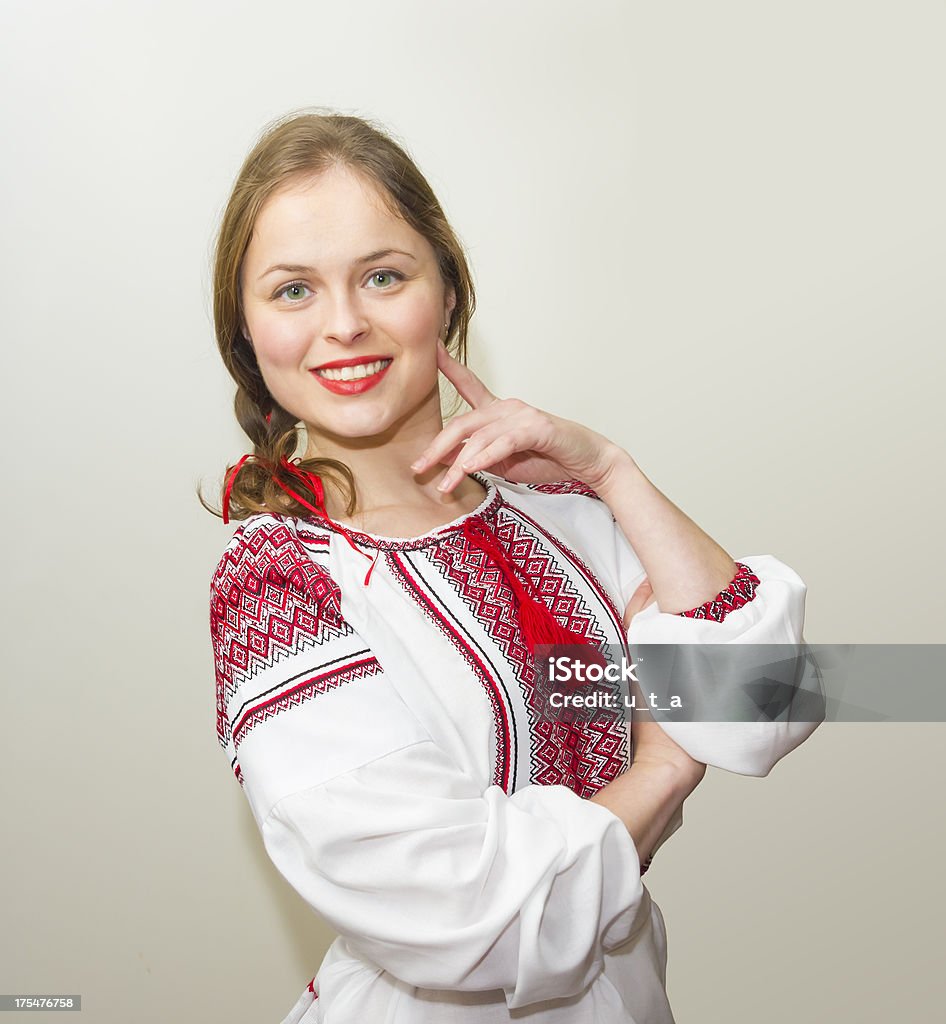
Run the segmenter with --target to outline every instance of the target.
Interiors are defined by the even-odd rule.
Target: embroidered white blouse
[[[663,918],[642,880],[637,850],[623,823],[608,809],[586,799],[630,766],[630,725],[616,717],[606,726],[551,721],[536,708],[534,666],[519,624],[514,593],[501,567],[468,539],[462,525],[473,518],[490,528],[514,563],[526,572],[558,622],[597,643],[800,643],[807,587],[793,570],[769,554],[737,559],[747,579],[691,613],[665,614],[653,603],[623,628],[623,610],[646,573],[606,504],[579,481],[537,486],[513,483],[488,473],[472,473],[488,490],[476,511],[414,539],[392,539],[343,529],[323,520],[258,514],[237,527],[212,577],[210,618],[215,661],[218,739],[247,798],[268,854],[282,875],[339,935],[282,1024],[497,1024],[514,1020],[548,1024],[673,1024],[665,987],[667,948]],[[814,730],[814,723],[773,721],[660,723],[693,758],[722,769],[761,777]],[[657,847],[683,823],[679,812]]]

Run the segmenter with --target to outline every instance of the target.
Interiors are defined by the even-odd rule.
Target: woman
[[[806,586],[786,564],[762,554],[735,561],[647,481],[629,453],[587,427],[492,394],[463,363],[475,293],[462,249],[424,177],[401,147],[375,126],[354,117],[306,113],[274,123],[247,157],[225,211],[216,248],[213,315],[220,352],[237,385],[236,416],[255,447],[225,474],[223,517],[241,519],[211,580],[211,625],[216,667],[218,734],[278,869],[339,935],[285,1022],[510,1021],[662,1024],[673,1020],[665,992],[666,942],[662,915],[641,880],[653,853],[682,822],[682,804],[710,766],[761,777],[815,726],[777,721],[765,734],[726,723],[691,724],[555,717],[541,703],[534,656],[540,644],[571,643],[599,653],[637,643],[799,642]],[[472,407],[443,426],[439,388],[441,373]]]

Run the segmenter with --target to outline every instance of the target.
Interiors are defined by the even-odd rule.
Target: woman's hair
[[[468,327],[475,307],[474,286],[463,249],[430,186],[407,152],[386,132],[368,120],[348,115],[294,111],[268,124],[240,169],[222,217],[213,256],[213,308],[215,336],[223,361],[237,385],[234,406],[238,422],[253,444],[253,452],[230,481],[229,518],[241,520],[261,511],[296,516],[312,515],[309,509],[285,491],[278,480],[312,504],[318,504],[313,489],[283,464],[291,461],[299,442],[298,421],[268,393],[251,344],[243,333],[244,316],[240,281],[243,263],[257,217],[266,201],[280,188],[338,166],[357,172],[375,184],[392,213],[402,218],[432,245],[446,289],[453,288],[456,296],[445,343],[454,356],[465,363]],[[349,466],[332,458],[307,458],[298,462],[298,469],[330,478],[347,498],[346,516],[352,515],[357,506],[355,482]],[[222,512],[208,505],[198,491],[198,498],[208,511],[220,517]],[[223,480],[227,483],[235,466],[228,466]]]

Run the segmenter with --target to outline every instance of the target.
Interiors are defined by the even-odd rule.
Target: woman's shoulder
[[[492,481],[500,492],[505,503],[519,508],[524,511],[580,520],[590,515],[595,522],[599,517],[613,522],[613,517],[606,503],[594,489],[582,481],[574,478],[564,480],[538,483],[524,483],[510,480],[494,474],[490,474]]]
[[[537,543],[534,548],[525,542],[517,548],[521,553],[530,552],[540,563],[543,557],[548,558],[547,568],[550,578],[565,573],[572,584],[588,595],[607,593],[615,603],[620,595],[619,561],[620,529],[609,506],[595,490],[581,480],[573,479],[527,484],[500,479],[494,481],[502,493],[505,518],[511,522],[505,536],[522,541],[527,534]]]
[[[544,494],[553,494],[582,495],[600,501],[602,500],[596,491],[581,480],[572,478],[566,480],[524,485],[530,492]]]
[[[578,479],[526,484],[500,478],[493,479],[501,494],[506,515],[518,521],[519,527],[539,539],[541,543],[569,553],[569,558],[576,556],[604,571],[603,566],[612,559],[618,527],[611,509],[594,489]]]
[[[304,594],[323,594],[326,588],[334,589],[328,564],[329,536],[325,530],[298,518],[270,512],[261,512],[249,516],[237,526],[227,543],[213,571],[211,586],[217,592],[237,584],[242,588],[268,585],[289,586]]]
[[[579,495],[600,501],[602,500],[595,490],[581,480],[572,478],[555,481],[530,483],[513,480],[488,471],[479,471],[474,475],[487,478],[504,494],[539,495]]]

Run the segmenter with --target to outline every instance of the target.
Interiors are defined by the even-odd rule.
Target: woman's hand
[[[695,788],[704,777],[707,767],[705,763],[699,762],[692,758],[668,736],[647,709],[646,703],[642,705],[642,695],[637,690],[637,705],[632,714],[631,729],[633,749],[632,765],[645,766],[670,765],[677,770],[678,776],[686,782],[688,792]]]
[[[488,469],[512,481],[524,483],[543,483],[575,478],[595,489],[606,479],[622,450],[603,436],[579,424],[539,410],[518,399],[500,399],[491,393],[474,373],[448,353],[442,342],[438,342],[438,366],[471,408],[470,412],[457,416],[448,423],[411,468],[417,473],[437,463],[450,466],[438,488],[445,492],[451,490],[471,470]]]

